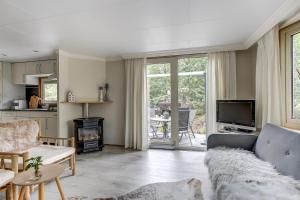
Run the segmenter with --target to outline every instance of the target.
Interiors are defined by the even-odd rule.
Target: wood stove
[[[76,152],[79,154],[83,152],[100,151],[102,151],[103,145],[103,122],[104,118],[98,117],[91,117],[87,118],[81,118],[75,119],[73,120],[74,124],[74,134],[76,142]]]

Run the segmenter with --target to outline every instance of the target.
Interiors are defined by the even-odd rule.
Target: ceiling
[[[287,8],[293,11],[300,9],[300,0],[203,0],[25,0],[0,0],[0,59],[13,61],[46,57],[53,55],[56,49],[61,49],[78,54],[104,58],[111,58],[122,55],[129,55],[137,53],[163,51],[192,48],[200,48],[224,46],[231,46],[245,48],[255,39],[263,33],[263,26],[266,30],[267,25],[271,27],[292,13],[286,13]]]

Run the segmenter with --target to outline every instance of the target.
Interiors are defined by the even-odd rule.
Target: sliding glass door
[[[148,132],[150,147],[157,148],[189,148],[202,147],[205,142],[205,135],[206,131],[205,127],[206,123],[205,121],[206,91],[206,82],[205,84],[206,77],[207,57],[204,55],[196,55],[198,56],[180,57],[173,57],[153,59],[148,59],[147,72],[148,121]]]
[[[147,65],[147,77],[148,115],[148,135],[150,146],[155,147],[153,146],[160,147],[164,145],[168,145],[172,146],[173,144],[171,137],[171,76],[171,63],[166,61],[160,60],[155,60],[157,61]]]

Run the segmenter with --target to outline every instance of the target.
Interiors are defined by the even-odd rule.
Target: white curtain
[[[284,102],[283,102],[281,75],[279,51],[279,29],[277,25],[270,31],[261,38],[258,42],[257,56],[256,71],[256,121],[257,127],[261,128],[264,124],[269,122],[274,123],[278,125],[282,125],[283,121],[283,110]]]
[[[216,114],[216,99],[236,99],[236,56],[235,52],[220,52],[218,53],[211,53],[208,55],[209,63],[207,74],[207,113],[206,117],[207,125],[207,131],[208,135],[217,131]]]
[[[125,148],[129,148],[137,150],[142,150],[147,148],[147,139],[146,120],[147,109],[145,109],[146,103],[145,99],[146,99],[145,91],[146,84],[145,77],[145,67],[146,59],[142,58],[135,59],[129,59],[125,60],[126,85],[126,120],[125,127]]]

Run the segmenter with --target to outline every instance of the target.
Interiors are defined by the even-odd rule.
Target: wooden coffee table
[[[33,180],[34,174],[34,170],[32,169],[22,172],[18,174],[17,175],[13,181],[13,185],[14,184],[18,186],[21,186],[21,190],[19,196],[19,200],[23,200],[25,195],[29,192],[29,187],[34,185],[38,185],[39,187],[39,200],[44,200],[45,198],[45,182],[47,182],[55,179],[60,195],[62,200],[66,200],[65,199],[61,184],[59,177],[64,171],[64,167],[62,165],[56,164],[48,164],[50,165],[45,165],[41,166],[40,171],[42,175],[40,179],[36,180]],[[28,195],[24,198],[29,199]]]

